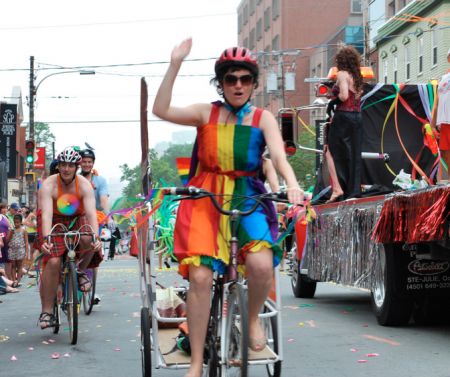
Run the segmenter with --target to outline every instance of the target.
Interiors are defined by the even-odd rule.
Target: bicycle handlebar
[[[204,189],[191,186],[188,187],[171,187],[163,189],[165,194],[174,195],[185,195],[185,197],[178,198],[175,200],[194,199],[199,199],[207,197],[210,199],[216,209],[221,213],[229,216],[233,215],[246,216],[251,214],[257,209],[258,205],[262,204],[262,200],[267,200],[287,203],[287,192],[279,192],[265,193],[253,196],[246,197],[246,199],[256,201],[251,208],[245,211],[236,209],[228,210],[224,209],[218,202],[216,198],[217,194],[208,191]]]

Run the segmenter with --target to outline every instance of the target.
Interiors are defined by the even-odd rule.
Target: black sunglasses
[[[249,74],[238,76],[231,74],[226,74],[224,77],[224,83],[231,86],[236,85],[238,81],[240,81],[242,85],[247,86],[247,85],[251,85],[253,83],[254,79],[253,75]]]

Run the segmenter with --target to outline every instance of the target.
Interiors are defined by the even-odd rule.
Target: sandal
[[[54,315],[50,313],[46,312],[42,312],[39,317],[38,324],[40,325],[41,329],[47,329],[45,328],[55,327],[56,323],[56,319]]]
[[[92,284],[87,275],[85,272],[81,272],[79,271],[77,272],[78,280],[78,287],[81,292],[88,292],[91,290],[92,286]]]
[[[21,285],[18,281],[14,281],[11,285],[12,288],[16,288],[21,287]]]

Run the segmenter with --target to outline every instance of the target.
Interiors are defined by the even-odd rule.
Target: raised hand
[[[192,44],[192,38],[188,38],[184,40],[181,43],[173,48],[171,55],[171,61],[175,63],[181,63],[189,54],[191,50]]]

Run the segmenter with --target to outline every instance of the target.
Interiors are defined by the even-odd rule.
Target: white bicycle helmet
[[[58,156],[57,160],[59,161],[57,162],[63,162],[79,164],[82,158],[80,154],[75,148],[71,147],[66,147]]]

